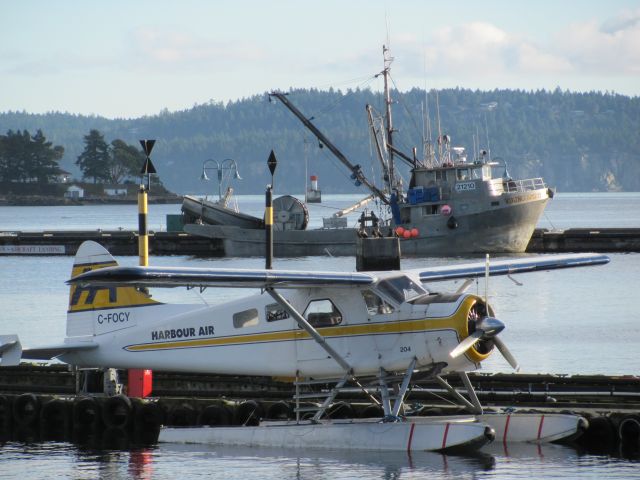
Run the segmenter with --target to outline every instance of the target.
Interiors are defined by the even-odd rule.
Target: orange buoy
[[[417,237],[419,234],[419,230],[415,227],[411,229],[411,236],[413,237]]]
[[[396,231],[397,236],[402,237],[405,231],[406,230],[402,227],[400,226],[396,228],[395,233]]]
[[[408,230],[404,230],[403,236],[406,240],[407,239],[411,237],[411,231],[407,229]]]

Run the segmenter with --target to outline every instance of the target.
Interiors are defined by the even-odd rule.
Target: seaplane
[[[20,364],[21,359],[55,359],[80,368],[137,368],[169,371],[286,377],[295,382],[296,420],[261,422],[258,426],[161,428],[158,441],[249,446],[418,451],[444,451],[476,449],[493,440],[545,443],[576,434],[586,423],[580,416],[557,414],[485,413],[467,375],[497,350],[515,370],[519,364],[499,336],[505,327],[486,298],[467,292],[476,278],[606,264],[610,258],[596,254],[575,254],[531,257],[394,271],[356,272],[316,272],[270,269],[240,269],[140,266],[119,266],[109,252],[96,242],[86,241],[79,247],[72,270],[65,339],[58,344],[24,349],[17,335],[0,335],[0,366]],[[468,410],[468,415],[424,417],[405,415],[406,397],[413,378],[434,379]],[[151,292],[160,287],[184,287],[188,289],[243,288],[255,290],[250,296],[215,305],[162,303]],[[325,414],[338,395],[347,388],[359,388],[382,408],[382,418],[330,420]],[[463,284],[451,293],[438,293],[432,286],[451,279]],[[317,402],[307,402],[313,385],[328,385]],[[459,375],[465,388],[454,388],[442,376],[454,372]]]

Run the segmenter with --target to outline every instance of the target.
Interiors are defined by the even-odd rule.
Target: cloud
[[[640,74],[640,8],[634,11],[626,11],[611,19],[606,20],[600,24],[594,21],[572,24],[567,27],[566,31],[557,34],[555,39],[556,47],[571,63],[576,71],[582,73],[599,73],[608,75],[625,74]]]
[[[535,41],[516,32],[510,32],[488,22],[475,22],[438,28],[423,42],[409,36],[400,37],[394,41],[394,54],[403,60],[402,73],[419,76],[426,74],[431,77],[446,76],[471,77],[507,77],[544,75],[548,76],[577,75],[631,75],[640,73],[640,9],[627,11],[609,19],[569,24],[545,41]]]
[[[453,75],[466,76],[494,76],[498,75],[561,72],[569,71],[571,66],[566,59],[545,47],[525,38],[508,32],[492,24],[485,22],[473,22],[465,24],[439,28],[422,43],[408,37],[394,43],[398,50],[397,56],[411,56],[412,74],[425,71],[430,76],[449,76]]]
[[[164,71],[170,71],[177,68],[190,70],[214,70],[221,67],[225,68],[237,62],[254,62],[261,61],[265,56],[263,49],[254,43],[243,41],[216,41],[180,31],[172,31],[166,28],[159,29],[153,28],[140,28],[131,32],[127,48],[127,61],[148,69]]]

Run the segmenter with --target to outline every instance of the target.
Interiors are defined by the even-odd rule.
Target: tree
[[[85,147],[84,150],[77,159],[76,163],[80,168],[83,174],[83,178],[92,178],[95,184],[98,180],[109,181],[111,177],[110,168],[109,169],[110,159],[109,146],[105,141],[103,136],[98,130],[92,129],[84,138]]]
[[[128,177],[136,177],[140,175],[140,170],[146,158],[143,152],[137,147],[130,145],[119,139],[115,139],[111,144],[110,178],[112,183],[119,184],[124,179]]]
[[[64,154],[64,148],[61,146],[52,147],[52,142],[47,141],[42,131],[38,129],[37,134],[31,137],[30,148],[30,154],[28,158],[27,169],[29,178],[33,178],[37,181],[46,183],[54,179],[59,172],[59,168],[58,163],[62,158]]]
[[[27,130],[13,132],[9,130],[6,135],[0,137],[0,180],[4,181],[23,182],[33,181],[44,183],[52,181],[59,172],[58,162],[62,159],[65,149],[61,146],[52,146],[52,142],[48,142],[41,129],[32,137]]]

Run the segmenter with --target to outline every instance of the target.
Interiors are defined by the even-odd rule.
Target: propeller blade
[[[496,336],[493,340],[494,344],[508,363],[512,366],[516,372],[520,370],[520,367],[518,362],[515,358],[511,353],[502,340],[501,340]]]
[[[481,330],[476,330],[476,331],[461,341],[449,354],[451,358],[455,358],[463,354],[477,342],[479,341],[482,336],[484,332]]]

